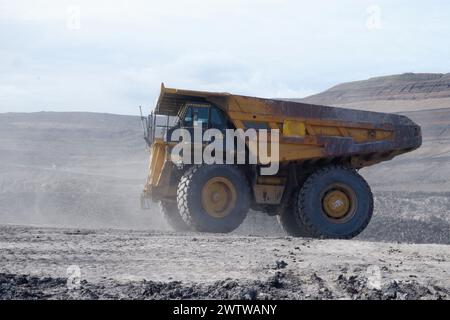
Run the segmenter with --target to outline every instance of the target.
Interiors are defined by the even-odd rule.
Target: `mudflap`
[[[140,205],[142,210],[149,210],[152,206],[152,201],[145,192],[142,192],[140,196]]]

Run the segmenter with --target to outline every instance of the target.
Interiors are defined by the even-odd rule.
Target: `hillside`
[[[450,73],[444,74],[420,74],[406,73],[405,74],[377,77],[371,78],[367,80],[350,82],[337,85],[321,93],[307,97],[303,99],[291,99],[314,104],[321,104],[385,112],[407,112],[411,111],[444,108],[450,107]]]

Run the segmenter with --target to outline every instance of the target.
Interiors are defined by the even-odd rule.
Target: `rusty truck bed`
[[[236,128],[246,129],[257,123],[264,123],[269,129],[280,129],[280,161],[299,161],[313,159],[341,157],[350,157],[354,167],[359,168],[390,159],[397,155],[414,150],[420,146],[422,142],[420,127],[408,118],[402,115],[349,109],[281,100],[259,98],[225,93],[196,91],[167,88],[162,85],[160,94],[155,111],[160,114],[177,115],[181,108],[187,103],[208,103],[216,105],[224,111]]]

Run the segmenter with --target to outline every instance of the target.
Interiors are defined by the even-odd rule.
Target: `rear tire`
[[[200,165],[189,168],[182,177],[178,186],[177,197],[178,209],[183,219],[192,229],[202,232],[225,233],[231,232],[239,226],[245,218],[249,210],[250,202],[250,189],[245,176],[237,167],[230,165]]]
[[[297,202],[298,194],[301,188],[299,188],[290,196],[289,202],[285,208],[281,209],[277,217],[279,224],[284,231],[290,236],[295,237],[309,237],[311,236],[308,232],[300,219],[298,209]]]
[[[367,183],[354,169],[342,166],[328,166],[318,170],[308,177],[299,192],[297,202],[299,217],[306,230],[312,237],[321,238],[351,239],[363,231],[369,223],[373,213],[373,195]]]
[[[184,231],[188,231],[191,229],[186,223],[181,216],[178,209],[177,204],[176,202],[161,201],[160,204],[161,210],[163,213],[164,217],[167,222],[172,228],[174,231],[178,231],[182,232]]]

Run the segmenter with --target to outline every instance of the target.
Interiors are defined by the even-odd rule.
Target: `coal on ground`
[[[291,299],[368,299],[399,300],[422,299],[450,299],[450,293],[447,289],[437,286],[421,284],[414,280],[408,281],[391,281],[378,288],[374,288],[368,285],[366,278],[355,275],[339,274],[331,284],[315,273],[308,277],[301,279],[288,273],[277,271],[271,276],[264,280],[238,280],[229,278],[209,283],[184,283],[179,281],[163,282],[158,282],[146,280],[121,282],[111,279],[104,279],[95,283],[82,280],[77,287],[69,287],[65,278],[42,277],[27,275],[0,273],[0,299],[4,300],[11,299],[85,299],[92,300],[100,299],[104,300],[113,299],[229,299],[252,300]]]

